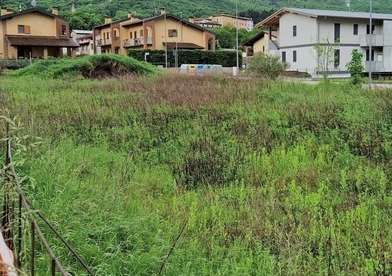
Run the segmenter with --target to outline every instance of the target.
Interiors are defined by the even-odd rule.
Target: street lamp
[[[236,0],[236,66],[237,66],[236,70],[236,74],[240,73],[239,72],[239,33],[238,16],[238,0]]]
[[[373,51],[372,47],[373,33],[373,0],[369,0],[369,10],[370,24],[369,31],[370,29],[369,50],[369,89],[372,89],[372,60],[373,56],[372,51]]]

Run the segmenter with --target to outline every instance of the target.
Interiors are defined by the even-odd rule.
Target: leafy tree
[[[352,51],[352,58],[348,65],[347,64],[347,68],[351,75],[351,82],[355,85],[361,84],[362,80],[362,74],[364,70],[363,61],[363,54],[361,53],[356,49]]]
[[[236,29],[235,27],[225,26],[227,27],[218,28],[214,30],[214,31],[216,35],[216,39],[218,40],[220,48],[233,49],[236,47]],[[240,29],[239,32],[239,44],[241,45],[255,35],[259,30],[248,31],[244,29]]]

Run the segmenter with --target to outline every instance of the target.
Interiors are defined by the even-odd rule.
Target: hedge
[[[26,59],[21,59],[15,60],[17,59],[13,59],[11,60],[0,60],[0,69],[9,69],[14,70],[18,69],[23,68],[31,64],[30,60]]]
[[[185,64],[214,64],[221,65],[224,67],[236,67],[236,51],[211,51],[189,50],[178,50],[178,65]],[[165,50],[144,50],[129,50],[128,55],[136,59],[144,61],[145,57],[145,53],[150,53],[147,57],[147,61],[155,65],[165,65]],[[169,50],[168,53],[168,67],[175,67],[175,51]],[[240,53],[240,67],[242,64],[242,56]]]

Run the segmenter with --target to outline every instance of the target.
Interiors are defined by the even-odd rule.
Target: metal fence
[[[22,188],[23,180],[17,174],[14,166],[13,157],[12,138],[9,131],[9,124],[7,124],[7,137],[5,140],[5,162],[2,170],[3,186],[3,206],[1,224],[1,230],[6,243],[9,249],[12,250],[15,260],[15,266],[20,274],[24,274],[35,275],[37,271],[37,254],[45,255],[49,261],[47,265],[51,275],[71,275],[75,272],[66,267],[60,258],[53,249],[47,238],[49,236],[59,242],[62,248],[78,267],[71,269],[80,269],[77,271],[84,271],[85,275],[94,275],[94,273],[84,260],[71,245],[55,228],[48,220],[41,211],[34,209]]]

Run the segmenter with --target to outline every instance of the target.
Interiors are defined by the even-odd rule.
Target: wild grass
[[[95,78],[114,77],[131,74],[136,75],[150,75],[156,73],[157,71],[156,67],[152,65],[129,57],[110,54],[104,54],[102,55],[86,56],[77,58],[51,59],[39,61],[32,64],[13,73],[15,76],[28,76],[46,78],[82,77],[87,78]]]
[[[10,117],[17,116],[24,126],[21,134],[42,137],[43,145],[20,156],[26,161],[18,170],[31,179],[25,187],[34,202],[75,246],[100,275],[157,275],[162,262],[185,221],[187,226],[164,270],[165,275],[312,275],[316,274],[387,275],[391,273],[392,232],[388,229],[391,224],[392,136],[392,91],[363,91],[344,83],[313,86],[291,83],[161,75],[154,77],[72,81],[54,80],[43,81],[32,77],[1,77],[0,110]]]

